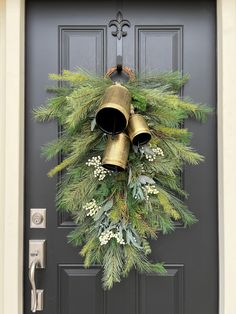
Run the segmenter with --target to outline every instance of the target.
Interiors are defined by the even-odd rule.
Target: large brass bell
[[[130,146],[130,141],[128,136],[124,133],[121,133],[114,136],[109,136],[108,139],[105,150],[104,155],[102,160],[102,164],[106,169],[119,172],[124,170],[126,169],[129,152]]]
[[[148,126],[145,120],[142,115],[138,114],[131,114],[129,121],[128,128],[128,132],[130,139],[133,144],[137,146],[146,144],[151,138],[151,134]]]
[[[108,134],[118,134],[125,130],[128,124],[130,112],[131,97],[130,93],[127,88],[119,84],[115,84],[107,88],[104,95],[102,102],[97,112],[96,117],[96,122],[99,127],[103,131]]]

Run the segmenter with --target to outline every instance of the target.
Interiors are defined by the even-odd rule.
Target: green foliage
[[[61,162],[47,174],[51,177],[58,173],[62,175],[58,188],[56,201],[60,210],[67,211],[71,213],[77,226],[68,236],[68,240],[77,247],[81,247],[80,253],[84,258],[84,267],[89,267],[94,264],[100,264],[103,268],[103,285],[105,289],[110,289],[114,283],[119,282],[134,268],[141,272],[152,272],[165,273],[164,264],[149,261],[148,256],[151,252],[150,239],[156,239],[159,233],[167,234],[175,229],[175,221],[182,222],[185,227],[190,226],[198,221],[184,203],[184,199],[188,197],[181,185],[181,173],[184,163],[195,165],[205,159],[190,146],[191,134],[183,125],[185,119],[190,118],[203,122],[211,110],[207,106],[194,103],[188,99],[184,99],[179,96],[180,89],[188,81],[188,76],[176,72],[172,72],[140,77],[133,81],[124,84],[131,93],[134,110],[144,116],[150,128],[153,137],[149,144],[141,147],[132,147],[130,151],[127,171],[120,173],[105,172],[104,177],[95,171],[102,171],[100,160],[107,138],[95,125],[95,114],[107,87],[114,83],[109,79],[98,77],[80,69],[75,72],[66,70],[59,74],[50,74],[51,79],[59,82],[60,87],[53,87],[48,90],[56,96],[48,99],[47,106],[40,107],[33,112],[36,120],[43,122],[53,120],[58,121],[61,131],[61,137],[42,147],[42,153],[45,158],[50,159],[55,158],[60,153],[63,157]]]
[[[181,88],[189,79],[189,75],[183,75],[179,72],[165,72],[163,73],[152,74],[146,75],[140,75],[137,80],[130,82],[129,85],[133,87],[140,88],[156,89],[160,89],[162,88],[163,90],[178,93]]]

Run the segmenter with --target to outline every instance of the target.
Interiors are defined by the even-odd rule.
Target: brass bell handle
[[[32,291],[32,306],[31,310],[32,312],[36,312],[37,308],[37,293],[35,279],[35,274],[36,268],[39,262],[39,261],[36,257],[31,263],[29,269],[29,280],[31,285]]]

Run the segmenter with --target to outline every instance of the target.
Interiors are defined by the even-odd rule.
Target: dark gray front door
[[[28,239],[47,239],[47,269],[37,271],[37,288],[44,289],[45,301],[43,313],[50,314],[210,314],[218,314],[217,204],[216,125],[214,114],[205,125],[190,121],[185,124],[194,133],[193,146],[206,157],[206,162],[197,167],[186,167],[184,174],[184,187],[191,194],[188,202],[189,208],[199,217],[199,223],[193,226],[191,230],[178,227],[177,231],[152,243],[152,259],[164,261],[168,271],[165,276],[138,274],[133,271],[128,278],[108,292],[102,290],[100,281],[101,271],[98,266],[88,269],[84,269],[77,249],[67,244],[66,236],[73,227],[70,218],[57,212],[54,203],[57,179],[49,179],[46,174],[58,161],[46,162],[40,155],[40,147],[58,136],[57,123],[39,124],[32,119],[32,109],[44,103],[48,95],[44,89],[49,85],[48,73],[57,73],[64,69],[73,69],[78,65],[99,74],[105,73],[108,68],[116,64],[116,38],[111,35],[111,30],[108,26],[109,21],[115,17],[118,10],[122,11],[124,18],[131,22],[127,37],[123,39],[124,64],[139,72],[179,70],[190,73],[191,79],[182,92],[198,102],[206,102],[214,107],[216,103],[216,91],[215,2],[211,0],[181,1],[166,0],[126,1],[99,0],[76,1],[28,0],[26,4],[27,23],[26,28],[26,143],[25,166],[25,313],[30,313],[30,288],[28,280]],[[30,229],[30,208],[47,208],[47,229]]]

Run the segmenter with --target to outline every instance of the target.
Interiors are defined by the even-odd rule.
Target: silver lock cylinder
[[[30,211],[30,228],[46,228],[46,209],[44,208],[31,208]]]

